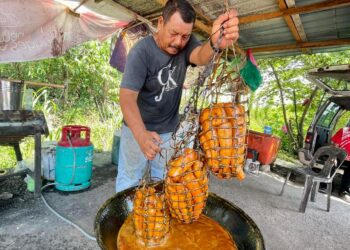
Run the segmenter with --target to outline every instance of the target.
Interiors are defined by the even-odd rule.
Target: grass
[[[91,141],[96,152],[111,151],[112,148],[113,138],[115,130],[121,126],[121,113],[118,106],[113,105],[112,110],[114,115],[107,119],[101,120],[97,111],[87,111],[83,109],[71,109],[67,112],[55,110],[57,111],[44,112],[49,128],[50,133],[48,137],[42,136],[42,142],[47,141],[59,141],[61,136],[61,128],[65,125],[79,125],[88,126],[91,130]],[[16,166],[16,158],[15,153],[12,147],[0,146],[0,169],[9,169]],[[27,137],[20,144],[22,155],[24,160],[34,159],[34,138]]]
[[[290,153],[282,150],[281,149],[278,153],[277,158],[278,158],[285,161],[292,162],[293,162],[297,160],[296,156],[291,155]]]
[[[111,151],[112,147],[114,133],[117,128],[120,128],[122,118],[120,110],[117,105],[110,105],[110,111],[113,115],[107,119],[101,120],[97,111],[95,110],[86,111],[85,109],[81,108],[70,109],[65,111],[56,109],[56,110],[41,108],[44,112],[49,128],[50,134],[47,138],[42,137],[42,142],[47,141],[59,141],[61,136],[61,130],[62,126],[70,124],[82,125],[90,127],[91,131],[91,141],[93,144],[96,152]],[[16,166],[16,159],[14,151],[12,147],[7,147],[1,146],[0,155],[1,160],[0,163],[0,169],[8,169]],[[34,158],[34,138],[25,138],[23,142],[20,145],[24,160]],[[280,150],[278,154],[278,158],[288,161],[294,161],[296,158],[286,151]],[[250,128],[254,130],[262,132],[262,127],[252,121]]]

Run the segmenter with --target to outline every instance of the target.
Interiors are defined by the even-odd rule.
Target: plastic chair
[[[327,184],[327,211],[330,212],[330,199],[332,188],[332,182],[336,172],[338,168],[342,165],[344,161],[347,156],[347,152],[344,150],[331,145],[332,146],[326,146],[319,148],[311,159],[308,164],[303,167],[299,167],[292,169],[289,172],[283,185],[280,195],[282,196],[284,191],[285,186],[289,179],[291,174],[293,171],[300,174],[305,175],[306,179],[305,180],[303,197],[299,208],[299,212],[305,213],[306,208],[309,197],[311,192],[311,198],[310,200],[314,202],[319,185],[320,182]],[[318,162],[323,162],[323,167],[320,172],[315,172],[313,169]],[[303,162],[304,165],[307,162]]]

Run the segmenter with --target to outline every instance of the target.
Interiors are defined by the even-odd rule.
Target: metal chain
[[[147,160],[146,165],[145,171],[142,177],[142,181],[141,186],[144,187],[151,183],[151,178],[152,180],[151,173],[151,168],[152,162],[151,160]]]
[[[184,110],[184,115],[186,116],[190,109],[190,106],[194,103],[195,103],[194,110],[196,113],[197,109],[197,103],[199,95],[199,91],[200,89],[204,84],[204,83],[208,76],[210,76],[213,70],[215,62],[217,58],[221,52],[219,49],[219,44],[221,43],[223,35],[223,27],[221,27],[220,30],[220,34],[218,39],[215,45],[214,46],[214,52],[212,57],[210,61],[205,67],[203,71],[199,73],[199,76],[196,83],[196,86],[192,95],[189,100],[189,101]],[[211,38],[210,36],[209,39]]]
[[[219,30],[220,30],[220,34],[219,37],[214,46],[214,52],[212,57],[210,61],[205,67],[203,71],[199,73],[199,76],[196,82],[196,85],[194,90],[187,104],[184,109],[184,120],[188,119],[188,115],[190,112],[191,107],[193,104],[194,112],[195,113],[197,113],[197,107],[198,101],[200,94],[199,92],[201,87],[203,87],[204,83],[208,76],[210,76],[213,70],[215,62],[218,57],[221,53],[219,49],[219,44],[221,43],[223,35],[223,26],[221,26]],[[176,133],[180,127],[181,122],[180,120],[172,134],[172,137],[173,141],[176,141]],[[186,142],[183,142],[182,145],[187,144]],[[189,139],[192,136],[188,136]],[[211,36],[208,38],[211,39]]]

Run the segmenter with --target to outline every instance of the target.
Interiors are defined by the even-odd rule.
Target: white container
[[[12,81],[5,79],[1,79],[0,77],[0,110],[20,110],[22,106],[23,91],[23,87],[24,85],[19,81]]]
[[[55,141],[47,141],[43,143],[41,151],[42,158],[41,159],[42,171],[42,175],[46,180],[53,181],[55,180],[55,176],[56,156],[56,150],[57,142]]]
[[[245,173],[249,174],[258,175],[259,173],[260,162],[258,161],[254,161],[253,163],[252,159],[248,158],[247,157],[244,168]]]

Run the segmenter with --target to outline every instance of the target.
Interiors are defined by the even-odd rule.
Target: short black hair
[[[179,12],[181,16],[183,21],[186,23],[194,23],[196,18],[196,14],[193,8],[189,2],[185,0],[168,0],[163,10],[162,16],[165,24],[175,12]]]

